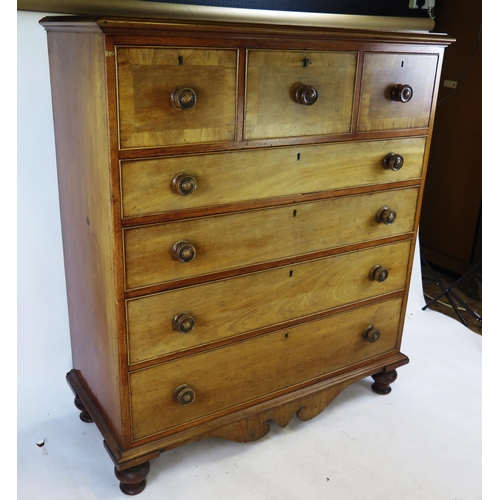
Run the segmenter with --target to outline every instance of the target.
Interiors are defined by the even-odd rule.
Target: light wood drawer
[[[238,268],[348,245],[406,233],[413,231],[418,188],[408,188],[369,194],[352,196],[225,215],[208,217],[128,229],[124,230],[126,280],[127,288],[130,289]],[[193,246],[196,252],[195,258],[189,262],[181,262],[173,255],[172,248],[182,241]],[[396,221],[390,225],[377,221],[377,215],[384,206],[397,213]]]
[[[259,139],[348,133],[351,129],[355,75],[358,53],[339,52],[282,51],[271,50],[248,50],[245,128],[245,139]],[[317,101],[311,105],[296,103],[296,90],[302,86],[313,87],[317,92]]]
[[[209,343],[225,338],[303,317],[356,301],[404,289],[411,241],[405,241],[400,243],[378,247],[238,277],[174,290],[127,301],[129,360],[131,364]],[[181,333],[174,327],[173,319],[186,312],[194,321],[194,328],[186,333]],[[389,271],[389,277],[383,282],[374,281],[369,274],[375,265],[381,265]]]
[[[401,304],[401,299],[396,299],[291,328],[285,329],[218,349],[184,358],[132,373],[130,379],[133,434],[135,440],[176,427],[256,399],[312,380],[354,363],[388,352],[396,348]],[[174,396],[176,389],[186,383],[195,394],[195,400],[188,406],[181,406]],[[370,325],[379,330],[380,334],[378,341],[371,343],[363,338],[363,332]]]
[[[438,58],[438,54],[419,54],[365,53],[358,130],[362,132],[395,129],[407,129],[423,127],[428,127],[429,123]],[[392,92],[396,85],[409,85],[413,92],[412,97],[406,102],[398,101],[398,91],[394,97]],[[405,94],[404,100],[409,96]]]
[[[118,91],[120,147],[124,149],[226,141],[233,141],[235,137],[237,73],[237,50],[223,49],[172,48],[152,47],[117,47]],[[196,103],[189,109],[179,109],[175,107],[175,94],[180,89],[191,89],[195,93]],[[193,103],[191,92],[187,91],[178,95],[183,106],[188,107]]]
[[[417,137],[377,141],[355,142],[246,151],[141,160],[129,160],[121,162],[123,217],[130,217],[156,214],[172,211],[264,199],[273,197],[320,192],[337,189],[394,182],[421,178],[426,137]],[[182,184],[178,184],[180,192],[172,185],[175,178],[181,180],[180,174],[184,174],[186,178],[195,178],[196,189],[187,195],[182,189]],[[384,159],[391,153],[402,156],[405,164],[398,170],[393,170],[384,166]]]

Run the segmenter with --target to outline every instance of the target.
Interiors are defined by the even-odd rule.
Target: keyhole
[[[404,61],[402,61],[401,63],[401,67],[402,69],[404,65]]]
[[[284,339],[288,339],[289,335],[288,333],[285,333],[284,337],[286,338]]]
[[[298,210],[294,210],[293,213],[293,217],[296,217],[297,211]]]
[[[301,155],[299,152],[297,155],[297,160],[299,161],[301,159]]]
[[[289,277],[292,277],[293,275],[293,271],[292,269],[289,273]]]
[[[183,64],[183,56],[179,56],[178,59],[179,65],[182,66]]]

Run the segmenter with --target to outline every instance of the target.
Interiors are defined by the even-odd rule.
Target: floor
[[[432,263],[424,263],[422,267],[423,292],[426,302],[432,310],[437,311],[457,321],[462,322],[461,318],[454,309],[448,298],[444,296],[434,302],[434,298],[441,294],[443,289],[447,289],[461,277],[448,270],[439,267]],[[479,318],[482,318],[482,286],[481,271],[473,274],[451,289]],[[452,301],[454,302],[466,323],[468,328],[477,334],[482,335],[482,321],[479,320],[462,306],[458,301],[451,296]],[[442,289],[436,280],[440,281],[443,288]]]

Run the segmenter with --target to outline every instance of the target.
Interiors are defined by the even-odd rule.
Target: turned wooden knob
[[[297,103],[309,106],[314,104],[318,98],[318,93],[316,89],[312,86],[302,85],[296,90],[295,97]]]
[[[413,94],[413,90],[411,86],[407,84],[398,84],[393,87],[391,94],[393,100],[399,102],[405,103],[411,100]]]
[[[176,389],[174,393],[174,397],[181,406],[188,406],[194,402],[196,396],[195,393],[188,384],[183,384]]]
[[[196,249],[193,245],[186,241],[182,240],[182,241],[177,242],[173,245],[172,250],[173,255],[178,261],[182,263],[186,263],[190,262],[195,258],[196,254]]]
[[[385,206],[381,208],[377,214],[377,220],[378,222],[382,222],[387,225],[392,225],[395,221],[397,216],[396,212],[392,210],[389,207]]]
[[[397,171],[401,169],[404,163],[404,159],[401,155],[394,153],[388,153],[384,159],[383,163],[385,168],[390,170]]]
[[[194,328],[195,322],[194,318],[186,312],[182,312],[175,316],[173,320],[173,326],[179,333],[184,334],[191,332]]]
[[[196,103],[197,98],[196,94],[194,90],[190,88],[178,88],[172,92],[171,97],[171,101],[174,108],[180,110],[189,110],[193,108]]]
[[[172,180],[172,189],[177,193],[183,196],[191,195],[197,188],[197,184],[196,180],[193,176],[186,174],[182,173],[178,173]]]
[[[374,327],[370,325],[364,330],[363,334],[363,338],[369,342],[371,343],[375,343],[380,337],[380,331]]]
[[[370,275],[371,279],[378,282],[382,282],[386,281],[389,275],[388,269],[385,268],[380,265],[377,265],[372,268]]]

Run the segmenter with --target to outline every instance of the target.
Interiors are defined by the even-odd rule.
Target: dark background
[[[213,1],[179,0],[172,1],[160,0],[148,0],[164,3],[172,3],[211,6],[254,9],[309,12],[382,16],[409,17],[427,17],[427,11],[420,9],[409,9],[409,0],[239,0]],[[418,5],[423,5],[425,0],[418,0]]]

